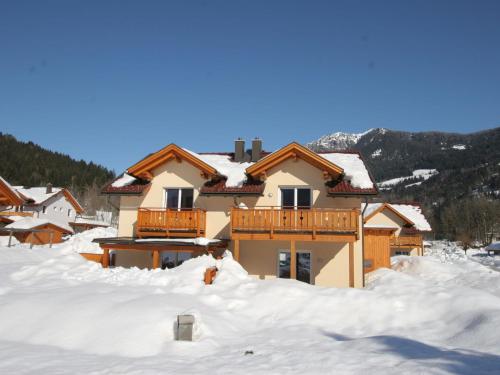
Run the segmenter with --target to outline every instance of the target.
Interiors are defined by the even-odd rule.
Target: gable
[[[391,219],[392,221],[397,223],[399,221],[394,219],[394,217],[398,218],[401,222],[400,227],[406,224],[410,225],[414,225],[413,221],[403,215],[397,210],[393,208],[390,204],[385,203],[381,204],[372,204],[368,206],[367,211],[369,211],[364,219],[364,223],[375,221],[375,218],[379,218],[383,215]]]
[[[0,178],[0,205],[11,206],[9,205],[18,206],[23,205],[24,201],[19,195],[1,176]]]
[[[155,153],[151,154],[128,169],[127,173],[140,178],[151,180],[153,176],[153,170],[170,160],[176,160],[177,162],[186,161],[200,170],[200,172],[204,174],[208,177],[217,175],[217,170],[191,153],[174,144],[171,144]]]
[[[323,173],[324,179],[339,179],[344,174],[344,170],[337,165],[305,147],[297,143],[293,142],[277,151],[265,157],[246,169],[246,173],[256,179],[265,179],[266,172],[287,160],[296,160],[300,159],[306,162],[310,165],[318,169]]]

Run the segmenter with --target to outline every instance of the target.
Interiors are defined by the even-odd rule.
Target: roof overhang
[[[149,180],[153,179],[152,170],[168,161],[173,160],[180,162],[184,160],[197,168],[207,177],[212,177],[217,175],[217,170],[208,164],[198,158],[189,152],[174,144],[169,144],[169,145],[158,151],[146,157],[129,168],[128,168],[127,173],[139,178]]]
[[[1,178],[0,179],[0,205],[11,206],[19,206],[26,202]]]
[[[333,179],[338,178],[344,174],[344,170],[340,167],[305,147],[295,142],[292,142],[286,146],[268,155],[246,169],[246,173],[253,178],[260,179],[265,176],[267,171],[272,168],[289,159],[295,160],[299,159],[303,160],[319,169],[323,172],[325,179]]]
[[[415,223],[411,220],[392,207],[391,205],[387,203],[383,203],[380,207],[375,210],[365,217],[364,220],[365,224],[368,221],[377,214],[381,212],[386,209],[392,212],[408,224],[411,225],[415,225]]]

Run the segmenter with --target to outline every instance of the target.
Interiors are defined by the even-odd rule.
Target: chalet
[[[124,174],[103,188],[103,194],[120,195],[120,208],[118,238],[95,239],[103,249],[102,265],[136,266],[154,268],[174,265],[194,254],[231,249],[234,257],[250,274],[262,279],[281,277],[297,279],[316,285],[346,287],[362,287],[364,283],[363,268],[362,201],[379,193],[360,155],[354,152],[316,153],[297,143],[291,143],[272,153],[263,152],[261,139],[252,140],[252,150],[246,150],[244,140],[237,139],[232,153],[195,153],[173,144],[149,155],[126,170]]]
[[[423,255],[423,234],[431,231],[431,227],[422,212],[421,208],[416,204],[372,203],[363,206],[364,237],[365,243],[365,271],[369,272],[381,267],[390,267],[390,257],[396,255]]]
[[[74,222],[83,209],[74,197],[66,188],[53,188],[50,184],[46,187],[39,187],[27,188],[8,184],[4,179],[0,177],[0,222],[2,226],[2,234],[14,235],[21,242],[27,242],[33,244],[44,244],[61,242],[64,236],[73,233],[70,223]]]
[[[35,187],[27,188],[19,186],[15,188],[18,193],[25,198],[26,202],[22,205],[22,212],[33,212],[33,217],[51,220],[67,224],[74,222],[79,214],[83,214],[84,210],[68,189],[64,188],[54,187],[50,184],[45,187]]]

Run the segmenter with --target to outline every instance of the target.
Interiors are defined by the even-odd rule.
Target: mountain
[[[365,135],[373,131],[375,129],[369,129],[368,131],[361,133],[352,133],[338,132],[324,136],[315,141],[308,143],[308,147],[316,151],[326,151],[334,149],[349,149],[356,145],[361,138]]]
[[[413,201],[421,202],[434,223],[435,233],[442,236],[442,220],[443,212],[457,201],[481,197],[495,200],[500,197],[500,128],[493,129],[467,134],[436,132],[405,132],[379,128],[359,134],[334,133],[307,144],[307,146],[316,151],[325,151],[349,148],[360,152],[378,184],[382,199]]]
[[[55,186],[70,188],[74,194],[81,196],[93,186],[101,186],[114,177],[114,172],[92,162],[78,161],[65,154],[51,151],[31,142],[21,142],[11,135],[0,133],[0,153],[1,157],[0,170],[0,175],[13,185],[34,186],[43,186],[50,182]]]

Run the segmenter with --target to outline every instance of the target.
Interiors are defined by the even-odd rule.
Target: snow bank
[[[57,249],[63,253],[83,253],[102,254],[103,252],[97,243],[93,243],[92,240],[98,238],[117,237],[117,229],[110,227],[99,227],[81,232],[74,235],[70,237],[64,242],[60,244],[54,245],[54,249]]]
[[[0,247],[3,246],[5,247],[8,246],[9,241],[9,237],[8,235],[6,236],[0,236]],[[12,235],[11,242],[11,246],[14,245],[19,244],[19,241],[13,236]]]
[[[494,374],[500,367],[500,338],[497,333],[500,322],[500,272],[473,260],[474,256],[463,255],[454,243],[433,243],[426,257],[395,257],[395,270],[379,269],[364,290],[313,287],[293,280],[257,280],[252,278],[227,254],[221,261],[205,255],[185,262],[179,267],[172,270],[104,269],[74,253],[63,254],[53,249],[1,249],[0,266],[0,373],[121,373],[176,374],[209,372],[221,374],[252,373],[256,374],[355,373],[386,374],[415,373],[444,374]],[[177,315],[190,312],[196,316],[196,342],[173,342],[173,325]],[[215,264],[220,270],[213,285],[204,286],[200,272]]]

